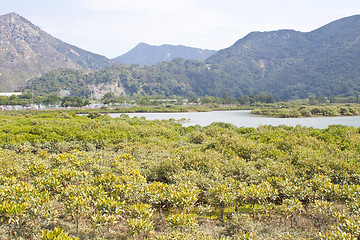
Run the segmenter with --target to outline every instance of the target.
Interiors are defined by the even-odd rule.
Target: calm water
[[[207,126],[214,122],[221,122],[230,123],[238,127],[257,127],[263,125],[271,125],[276,126],[280,125],[293,126],[300,125],[308,127],[321,128],[325,128],[331,125],[337,125],[337,124],[360,127],[360,116],[342,117],[327,117],[305,118],[272,118],[252,115],[249,110],[238,110],[234,111],[225,111],[203,112],[177,113],[125,113],[131,117],[144,117],[148,120],[153,120],[157,119],[160,120],[174,118],[172,119],[179,120],[183,118],[188,119],[182,124],[185,126],[190,126],[194,125]],[[122,114],[108,114],[112,117],[118,117]]]

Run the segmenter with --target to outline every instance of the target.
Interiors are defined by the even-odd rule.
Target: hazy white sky
[[[180,45],[218,50],[229,46],[252,31],[267,31],[283,29],[292,29],[300,31],[310,31],[337,19],[351,15],[360,14],[360,0],[0,0],[0,15],[12,12],[16,12],[55,37],[89,51],[113,58],[123,54],[141,42],[154,45],[169,44]]]

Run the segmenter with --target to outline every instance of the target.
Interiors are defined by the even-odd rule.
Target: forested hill
[[[75,94],[89,93],[88,83],[96,90],[103,85],[116,85],[127,94],[151,94],[193,96],[211,95],[219,98],[226,92],[228,96],[235,97],[266,92],[282,99],[306,98],[312,95],[336,96],[338,95],[349,96],[360,95],[360,14],[338,20],[311,32],[305,33],[292,30],[283,30],[268,32],[254,32],[239,40],[232,46],[217,53],[204,61],[198,60],[185,60],[180,58],[150,66],[127,66],[123,65],[87,74],[77,74],[76,82],[84,82],[83,91],[73,84],[69,83],[64,70],[60,81],[56,74],[49,74],[30,82],[27,88],[41,92],[41,86],[47,86],[45,91],[69,90]]]
[[[284,30],[268,32],[254,32],[241,39],[229,48],[220,51],[207,60],[208,64],[229,74],[240,83],[247,83],[254,89],[258,91],[266,91],[283,98],[299,97],[303,98],[311,94],[322,94],[326,96],[342,94],[347,95],[360,94],[360,15],[356,15],[338,20],[311,32],[305,33],[289,30]]]
[[[144,43],[137,44],[137,46],[126,53],[114,59],[116,61],[123,64],[127,64],[152,65],[160,62],[169,61],[179,57],[186,59],[204,60],[217,52],[218,51],[203,49],[195,48],[179,45],[178,46],[166,44],[159,46],[155,46]]]
[[[40,29],[29,21],[15,13],[10,13],[5,15],[0,16],[0,91],[10,91],[24,85],[26,81],[31,78],[45,73],[58,68],[66,68],[83,70],[98,69],[110,66],[112,61],[103,56],[92,53],[66,43],[53,37]]]

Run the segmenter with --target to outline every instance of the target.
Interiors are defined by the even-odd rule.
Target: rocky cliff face
[[[24,18],[15,13],[12,13],[0,16],[0,91],[10,91],[15,90],[19,87],[24,85],[27,80],[34,77],[58,68],[85,69],[99,69],[111,65],[112,61],[103,56],[91,53],[61,41],[48,34]]]

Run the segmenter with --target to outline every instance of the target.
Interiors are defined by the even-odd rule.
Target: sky
[[[16,12],[56,38],[86,50],[112,58],[122,55],[141,42],[156,45],[169,44],[190,46],[204,49],[219,50],[229,47],[252,31],[270,31],[282,29],[292,29],[305,32],[309,32],[338,19],[360,13],[360,0],[354,0],[0,0],[0,15]]]

